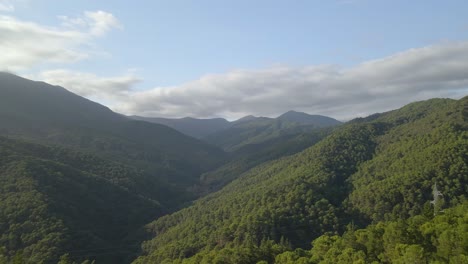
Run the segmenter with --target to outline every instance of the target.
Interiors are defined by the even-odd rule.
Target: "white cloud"
[[[238,70],[222,74],[205,76],[195,81],[172,87],[160,87],[145,91],[135,92],[115,109],[122,112],[154,116],[178,117],[187,115],[199,117],[209,117],[215,115],[236,118],[246,114],[254,114],[268,116],[274,116],[292,109],[311,113],[331,115],[337,118],[346,119],[396,108],[412,101],[436,97],[460,97],[468,93],[468,42],[462,42],[430,46],[406,51],[381,59],[367,62],[345,69],[333,66],[295,67],[279,67],[257,70]]]
[[[58,18],[62,21],[62,25],[68,28],[79,29],[83,29],[88,31],[89,35],[96,36],[101,36],[111,30],[115,28],[122,28],[122,26],[115,16],[109,13],[102,11],[96,11],[94,12],[86,11],[82,17],[77,17],[59,16]]]
[[[120,26],[117,20],[112,14],[101,11],[94,12],[85,12],[82,17],[72,18],[62,16],[63,26],[58,28],[46,26],[31,22],[19,20],[11,16],[0,16],[0,49],[3,53],[0,57],[0,70],[9,70],[14,71],[26,69],[38,64],[45,63],[69,63],[84,59],[89,57],[90,51],[85,48],[93,39],[104,34],[110,30]]]
[[[365,62],[349,68],[325,65],[304,67],[279,66],[265,69],[251,70],[237,70],[221,74],[206,75],[197,80],[176,86],[155,88],[147,90],[132,91],[131,87],[139,80],[130,74],[119,78],[100,78],[94,75],[71,74],[63,71],[51,72],[42,75],[42,79],[55,84],[60,84],[82,95],[88,96],[97,95],[102,98],[106,98],[110,107],[118,112],[150,116],[177,117],[189,116],[198,117],[210,117],[219,116],[233,119],[249,114],[265,116],[275,116],[290,110],[297,110],[315,114],[322,114],[345,120],[351,118],[394,109],[413,101],[437,97],[460,97],[468,94],[468,42],[459,42],[425,47],[406,51],[377,60]]]
[[[75,93],[88,98],[102,102],[106,102],[110,104],[114,102],[123,101],[128,95],[131,92],[132,86],[141,81],[140,79],[130,72],[122,76],[110,77],[100,77],[94,74],[77,72],[63,69],[56,70],[51,70],[42,72],[36,76],[32,76],[32,78],[37,79],[56,85],[62,86]]]

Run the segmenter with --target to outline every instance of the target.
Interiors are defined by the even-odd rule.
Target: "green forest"
[[[458,100],[437,98],[409,104],[399,109],[342,123],[321,117],[317,120],[334,123],[326,126],[311,119],[305,124],[283,119],[289,116],[304,118],[311,116],[290,112],[279,119],[257,118],[233,124],[223,130],[197,140],[167,126],[128,118],[57,86],[31,81],[10,74],[0,73],[0,264],[34,264],[207,263],[468,263],[468,96]]]
[[[409,251],[423,248],[424,257],[448,263],[448,257],[463,259],[468,251],[466,237],[460,240],[457,249],[444,258],[438,255],[438,236],[445,232],[454,232],[459,228],[466,231],[467,223],[466,210],[454,218],[441,216],[433,219],[430,202],[432,198],[432,186],[437,183],[444,196],[445,208],[455,207],[454,212],[463,211],[468,185],[468,128],[467,117],[468,97],[460,100],[436,99],[411,104],[401,109],[349,122],[313,146],[295,155],[265,163],[250,170],[219,191],[199,200],[193,205],[171,215],[162,217],[148,226],[155,237],[143,244],[144,255],[138,258],[135,263],[267,263],[290,261],[299,256],[309,263],[328,263],[345,257],[330,254],[330,258],[318,259],[310,245],[328,239],[344,239],[355,234],[348,230],[377,226],[383,229],[402,223],[410,225],[411,221],[435,223],[446,222],[435,227],[436,237],[412,241],[401,240],[388,245],[412,246]],[[344,246],[353,259],[391,263],[406,254],[406,249],[395,255],[381,251],[366,255],[345,243]],[[340,263],[354,263],[348,259]]]

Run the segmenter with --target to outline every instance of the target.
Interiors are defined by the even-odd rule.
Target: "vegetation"
[[[310,115],[305,113],[290,111],[276,118],[277,119],[249,116],[247,116],[238,120],[230,122],[222,118],[200,119],[188,117],[176,119],[152,117],[131,116],[132,119],[145,121],[165,125],[185,134],[197,138],[205,138],[210,142],[223,145],[224,140],[234,140],[229,138],[230,136],[234,136],[233,131],[229,131],[232,127],[235,131],[246,129],[248,130],[258,128],[257,132],[261,132],[261,127],[265,126],[265,122],[275,123],[277,121],[281,121],[278,123],[295,123],[295,126],[312,126],[317,128],[333,126],[341,124],[341,122],[329,117],[317,115]],[[255,136],[255,131],[241,132],[240,134]],[[237,140],[244,141],[243,137]],[[275,133],[275,129],[269,131]],[[246,123],[249,123],[246,127]],[[267,136],[265,133],[263,136]]]
[[[129,119],[61,88],[0,73],[0,263],[57,263],[64,264],[93,263],[259,263],[468,263],[468,202],[468,97],[459,100],[437,99],[414,103],[397,110],[354,120],[338,127],[319,128],[311,120],[334,121],[291,111],[276,119],[247,117],[236,122],[230,128],[212,135],[209,140],[231,152],[228,153],[164,126]],[[198,194],[206,196],[194,201]]]
[[[429,210],[433,183],[438,184],[448,204],[455,205],[466,199],[468,182],[467,175],[468,170],[467,97],[458,101],[438,99],[415,103],[401,109],[362,120],[356,120],[344,126],[317,144],[296,155],[263,164],[252,169],[219,191],[199,200],[192,206],[168,216],[164,216],[148,226],[155,237],[143,244],[145,254],[134,263],[255,263],[259,261],[274,262],[278,254],[289,249],[307,248],[312,240],[326,234],[331,237],[345,231],[350,224],[364,227],[373,222],[377,225],[382,221],[395,221],[420,215],[426,216]],[[412,241],[402,252],[418,250]],[[438,252],[439,248],[428,247],[427,251]],[[392,226],[392,222],[381,222],[383,226]],[[359,259],[365,261],[366,255],[358,255]],[[460,255],[450,255],[456,258],[464,258]]]
[[[285,114],[275,119],[262,117],[257,118],[253,117],[245,120],[236,121],[230,128],[214,133],[203,138],[207,142],[222,148],[225,150],[230,152],[237,151],[244,147],[261,144],[265,144],[272,141],[276,141],[287,138],[288,139],[298,135],[312,131],[318,128],[336,125],[340,122],[330,118],[327,118],[327,122],[336,121],[332,124],[326,123],[322,124],[321,122],[316,123],[307,121],[315,121],[315,119],[303,121],[305,123],[297,122],[299,121]],[[315,117],[313,116],[306,115],[310,117]]]
[[[145,237],[141,227],[149,221],[174,210],[193,199],[194,195],[186,189],[197,182],[201,173],[224,162],[225,156],[223,151],[164,126],[131,120],[113,112],[105,107],[73,94],[62,88],[39,82],[33,82],[10,74],[0,73],[0,252],[2,261],[18,263],[56,263],[63,254],[69,253],[68,258],[73,261],[81,261],[88,258],[95,259],[100,263],[127,263],[138,253],[140,241]]]
[[[218,190],[235,179],[239,177],[250,169],[265,162],[294,154],[299,152],[317,143],[332,132],[334,128],[324,128],[320,129],[313,129],[308,132],[287,135],[269,140],[262,143],[254,144],[249,144],[237,150],[230,153],[230,161],[214,170],[201,175],[199,184],[194,187],[194,192],[202,194],[207,194]]]
[[[200,174],[216,167],[225,162],[226,156],[222,150],[182,134],[165,126],[140,121],[132,120],[111,111],[103,106],[76,95],[60,87],[49,85],[45,83],[30,81],[10,74],[0,73],[0,135],[6,135],[17,138],[31,140],[45,144],[58,144],[84,151],[131,166],[140,168],[171,185],[176,185],[182,188],[190,186],[197,182]]]
[[[229,128],[232,124],[230,122],[222,118],[203,119],[199,119],[187,117],[178,119],[160,118],[156,118],[135,116],[131,116],[132,119],[139,120],[165,125],[185,134],[191,136],[195,138],[202,138],[209,135],[222,130]]]
[[[406,220],[397,220],[373,224],[364,229],[355,230],[351,229],[345,232],[342,236],[332,235],[323,235],[313,241],[311,250],[298,249],[284,252],[276,256],[274,262],[278,264],[299,263],[307,264],[322,263],[399,263],[403,264],[410,263],[468,263],[468,203],[464,202],[456,207],[448,209],[434,217],[432,214],[414,216]]]
[[[161,189],[156,179],[134,169],[90,155],[58,147],[49,147],[0,137],[0,242],[3,258],[13,260],[20,255],[24,263],[56,263],[59,256],[70,252],[70,259],[81,260],[91,257],[103,262],[116,263],[132,256],[138,251],[138,241],[143,238],[138,235],[138,229],[145,223],[167,212],[174,204],[170,197],[187,201],[188,197],[177,197],[178,191]],[[105,250],[113,247],[115,251]]]

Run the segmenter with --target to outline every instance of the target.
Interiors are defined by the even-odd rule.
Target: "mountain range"
[[[127,117],[60,87],[29,80],[7,73],[0,73],[0,263],[58,263],[62,264],[95,263],[395,263],[468,263],[468,202],[468,96],[458,100],[437,98],[409,104],[399,109],[341,123],[331,118],[291,111],[276,118],[248,116],[232,122],[222,119],[176,119]]]
[[[269,123],[273,124],[284,123],[289,125],[302,126],[312,126],[315,128],[333,126],[341,124],[341,122],[335,119],[329,117],[318,115],[310,115],[305,113],[293,111],[289,111],[275,118],[257,117],[252,115],[246,116],[234,121],[230,122],[222,118],[204,119],[200,119],[188,117],[177,119],[150,117],[130,116],[130,118],[165,125],[175,129],[187,135],[200,139],[215,137],[219,133],[233,133],[247,123],[251,126],[256,124]]]
[[[144,254],[134,263],[361,263],[424,263],[429,260],[448,263],[451,257],[463,262],[467,259],[466,229],[468,213],[466,199],[468,191],[468,96],[458,101],[446,99],[436,99],[411,104],[400,109],[366,119],[358,119],[344,125],[317,143],[297,154],[264,163],[246,172],[219,191],[198,200],[191,206],[157,220],[148,226],[155,238],[144,243]],[[447,207],[458,206],[457,213],[433,218],[442,212],[431,209],[431,203],[434,183],[439,186]],[[448,247],[451,251],[443,251],[442,247]],[[368,226],[369,229],[354,230]],[[309,251],[311,243],[315,246]],[[345,233],[342,238],[337,235]]]
[[[76,95],[63,88],[29,80],[8,73],[0,73],[0,120],[2,184],[0,203],[0,248],[4,247],[5,255],[13,258],[20,248],[25,259],[35,263],[49,263],[64,253],[78,251],[91,254],[96,252],[85,251],[91,248],[124,247],[124,259],[129,257],[128,253],[137,250],[134,233],[151,219],[172,211],[197,197],[187,189],[197,182],[200,174],[225,162],[227,156],[222,150],[162,125],[134,120],[113,112],[106,107]],[[111,255],[96,256],[98,261],[113,263],[122,258],[122,252]],[[57,238],[43,240],[53,233]],[[57,222],[57,229],[47,229],[50,223],[54,227]],[[126,248],[130,240],[132,248]]]
[[[205,119],[200,119],[188,117],[177,119],[151,117],[129,116],[135,120],[139,120],[165,125],[187,135],[191,136],[195,138],[202,138],[207,135],[229,128],[231,125],[231,123],[225,119],[221,118]]]

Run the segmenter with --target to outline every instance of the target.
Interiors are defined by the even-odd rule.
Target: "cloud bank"
[[[327,115],[343,120],[398,108],[410,102],[435,97],[459,98],[468,94],[468,42],[442,44],[404,51],[381,59],[364,62],[349,68],[327,65],[300,67],[277,66],[265,69],[249,70],[236,70],[221,74],[206,75],[199,79],[176,86],[155,88],[136,92],[131,88],[140,79],[130,75],[119,77],[104,78],[88,74],[79,74],[66,71],[53,71],[42,74],[41,78],[49,82],[61,85],[83,96],[93,96],[97,95],[101,98],[107,98],[106,103],[117,112],[147,116],[180,117],[188,116],[204,118],[215,117],[223,117],[233,119],[249,114],[264,116],[275,116],[292,109],[310,113]]]
[[[196,80],[169,87],[157,87],[145,90],[134,90],[133,87],[142,80],[130,72],[121,76],[103,77],[94,74],[60,69],[50,70],[52,66],[61,68],[65,64],[89,58],[94,52],[92,48],[93,41],[114,29],[123,27],[112,14],[102,11],[88,11],[77,17],[59,16],[60,26],[52,27],[17,19],[9,15],[0,15],[0,70],[13,72],[33,69],[36,65],[46,64],[48,70],[26,76],[62,86],[78,94],[105,104],[120,113],[150,116],[173,117],[189,116],[202,118],[219,117],[234,119],[250,114],[262,116],[276,116],[289,110],[303,111],[308,113],[328,115],[343,120],[397,108],[409,102],[436,97],[458,98],[468,94],[468,42],[451,42],[404,51],[381,59],[366,62],[346,68],[335,65],[315,65],[303,67],[279,66],[262,69],[241,69],[219,74],[206,75]],[[15,8],[13,4],[21,0],[0,0],[0,12],[14,12]]]
[[[15,71],[27,69],[42,63],[71,63],[88,58],[90,53],[88,45],[95,38],[103,35],[112,29],[120,27],[118,20],[112,14],[101,11],[85,12],[82,16],[74,18],[64,16],[58,17],[62,22],[61,27],[49,27],[35,23],[19,20],[11,16],[0,15],[0,49],[3,53],[0,57],[0,70]],[[9,1],[0,1],[0,9],[13,11],[14,8]]]
[[[392,109],[413,101],[436,97],[459,97],[468,94],[468,41],[458,43],[449,43],[404,51],[382,59],[365,62],[350,68],[343,68],[328,65],[304,67],[278,67],[256,70],[236,70],[224,74],[208,75],[197,80],[173,87],[161,87],[139,92],[130,92],[127,99],[113,106],[117,111],[150,116],[159,116],[178,117],[182,116],[211,117],[215,115],[234,118],[253,113],[257,115],[274,116],[292,109],[312,113],[329,115],[342,119],[346,119]]]

